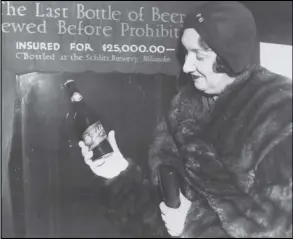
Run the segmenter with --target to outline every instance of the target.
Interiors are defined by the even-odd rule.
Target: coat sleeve
[[[208,204],[204,198],[198,195],[192,201],[191,207],[187,215],[185,223],[183,232],[181,237],[186,238],[228,238],[228,234],[224,230],[216,213]]]
[[[180,164],[181,160],[181,158],[179,157],[177,149],[174,141],[167,128],[167,124],[165,119],[162,119],[160,123],[158,125],[155,134],[155,138],[149,150],[148,162],[151,173],[151,178],[152,182],[154,185],[158,185],[158,178],[159,178],[158,174],[158,169],[160,165],[165,164],[172,165],[176,167],[177,168],[176,164]]]
[[[101,196],[103,204],[108,208],[108,218],[120,228],[123,235],[134,237],[167,237],[168,235],[164,224],[162,220],[159,208],[160,198],[156,188],[144,177],[140,166],[131,159],[127,159],[130,163],[128,168],[115,178],[113,180],[107,181],[102,192],[102,196]]]
[[[183,145],[178,149],[185,163],[186,173],[186,179],[193,188],[207,199],[209,205],[217,214],[223,228],[230,237],[292,237],[292,85],[289,81],[273,76],[269,78],[261,74],[262,80],[252,81],[254,85],[245,88],[240,98],[233,97],[233,101],[228,97],[225,102],[230,111],[221,122],[217,116],[216,120],[220,123],[212,129],[220,131],[220,137],[225,143],[219,142],[216,149],[209,141],[207,137],[199,139],[195,138],[187,139]],[[231,153],[220,152],[222,145],[226,145],[230,142]],[[255,95],[248,97],[248,96],[252,89],[255,89]],[[233,104],[231,108],[230,100]]]
[[[194,92],[192,87],[186,87],[179,91],[178,93],[172,100],[167,114],[163,116],[156,128],[152,145],[150,147],[148,161],[151,171],[151,176],[153,184],[158,184],[158,167],[162,164],[166,164],[174,166],[177,170],[182,171],[182,159],[178,152],[177,144],[183,144],[186,140],[186,138],[192,137],[196,137],[209,115],[214,105],[214,99],[211,97],[207,97],[198,92]],[[174,139],[174,138],[176,138],[176,143]]]

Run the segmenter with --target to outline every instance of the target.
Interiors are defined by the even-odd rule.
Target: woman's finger
[[[86,145],[85,148],[84,146],[81,150],[82,152],[82,156],[87,159],[91,159],[93,156],[93,152],[90,150],[89,149]]]
[[[101,166],[105,163],[105,159],[101,158],[103,159],[99,159],[92,161],[91,165],[93,166],[91,167],[97,167]]]
[[[111,131],[110,131],[108,135],[108,139],[110,144],[113,149],[114,152],[120,153],[120,151],[117,145],[116,139],[115,136],[115,131],[113,130]]]
[[[84,158],[85,163],[89,166],[91,167],[92,165],[92,160],[90,159]]]
[[[159,206],[160,210],[161,210],[162,214],[166,215],[167,213],[167,209],[168,211],[167,207],[164,202],[161,202]]]
[[[86,147],[85,146],[85,145],[83,141],[79,141],[78,144],[80,148]]]

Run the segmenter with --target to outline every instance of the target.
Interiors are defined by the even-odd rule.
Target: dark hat
[[[201,37],[208,45],[212,49],[224,60],[233,71],[235,73],[239,73],[258,63],[259,56],[259,44],[256,26],[254,18],[251,12],[243,5],[238,2],[230,1],[217,1],[213,2],[208,2],[204,3],[197,8],[191,14],[187,15],[184,21],[184,29],[191,28],[195,29]]]

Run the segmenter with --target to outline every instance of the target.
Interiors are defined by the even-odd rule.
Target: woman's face
[[[197,89],[206,93],[207,94],[219,94],[225,89],[228,84],[232,83],[232,79],[228,75],[224,73],[218,73],[214,72],[213,67],[215,63],[217,55],[215,52],[203,44],[202,43],[200,36],[195,29],[186,29],[183,34],[182,39],[182,43],[185,48],[187,52],[185,58],[185,62],[183,68],[183,72],[191,74],[194,85]]]

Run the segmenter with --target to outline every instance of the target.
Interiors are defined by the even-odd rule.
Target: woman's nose
[[[191,58],[187,56],[184,63],[183,67],[183,71],[184,73],[188,73],[192,72],[196,70],[196,67],[194,61],[191,60],[193,59],[189,59]]]

